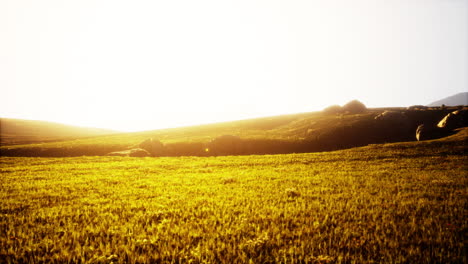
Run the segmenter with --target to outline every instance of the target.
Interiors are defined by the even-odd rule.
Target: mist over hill
[[[468,105],[468,92],[463,92],[465,93],[460,93],[444,98],[428,104],[428,106],[440,106],[442,105],[451,106]]]
[[[95,136],[99,136],[117,133],[116,131],[104,129],[84,127],[80,127],[45,121],[29,120],[5,118],[0,118],[0,145],[23,144],[45,142],[65,140],[79,138]]]

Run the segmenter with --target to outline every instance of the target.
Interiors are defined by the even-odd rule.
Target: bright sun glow
[[[119,1],[6,0],[0,3],[0,117],[48,120],[70,124],[135,131],[318,110],[332,104],[342,104],[357,98],[369,106],[402,106],[427,103],[467,89],[468,55],[468,2],[463,0],[335,0],[295,1],[283,0]]]

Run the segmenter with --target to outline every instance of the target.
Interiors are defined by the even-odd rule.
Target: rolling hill
[[[219,123],[187,127],[128,133],[120,133],[97,136],[88,134],[85,139],[83,134],[74,134],[75,138],[68,140],[56,136],[54,142],[45,142],[45,138],[54,139],[51,135],[36,133],[42,135],[41,142],[31,140],[32,144],[2,145],[0,151],[2,156],[53,156],[57,157],[78,156],[97,156],[106,155],[111,152],[127,150],[140,147],[142,142],[151,139],[161,143],[162,147],[157,153],[150,153],[154,156],[207,156],[230,155],[271,154],[300,153],[327,151],[377,144],[407,141],[415,141],[415,131],[419,124],[434,125],[455,108],[448,108],[444,109],[436,108],[425,110],[411,110],[404,108],[373,108],[361,113],[342,113],[312,112]],[[375,117],[386,110],[404,113],[408,117],[408,121],[405,125],[398,122],[376,120]],[[71,133],[62,132],[58,135],[65,135],[71,138]]]
[[[28,120],[4,118],[0,118],[0,145],[26,144],[33,143],[39,143],[66,140],[93,136],[106,135],[116,133],[116,131],[94,128],[79,127],[44,121]]]

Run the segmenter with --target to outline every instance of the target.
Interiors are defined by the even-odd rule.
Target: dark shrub
[[[323,110],[324,113],[329,114],[337,114],[342,112],[343,110],[341,106],[337,105],[332,105],[330,106],[329,106],[324,109]]]
[[[365,112],[367,109],[365,105],[359,101],[358,100],[354,100],[349,102],[343,106],[343,111],[352,114],[357,114]]]
[[[153,156],[162,156],[165,152],[165,148],[163,144],[158,140],[150,138],[151,139],[148,139],[139,144],[138,147],[143,149],[147,151]]]

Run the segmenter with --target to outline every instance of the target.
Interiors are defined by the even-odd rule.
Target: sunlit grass
[[[108,157],[48,158],[0,158],[0,262],[6,263],[241,263],[385,263],[466,263],[465,243],[468,225],[466,205],[468,194],[467,157],[441,141],[425,143],[382,145],[328,153],[226,157],[134,158]]]

